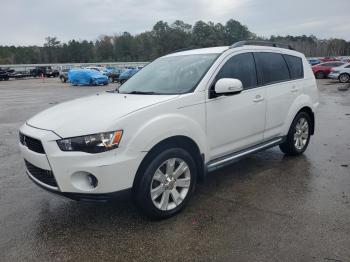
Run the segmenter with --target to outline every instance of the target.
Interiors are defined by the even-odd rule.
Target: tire
[[[60,77],[61,82],[64,83],[66,82],[66,79],[64,77]]]
[[[345,83],[349,82],[350,78],[350,75],[346,73],[342,73],[339,77],[339,82],[341,83]]]
[[[309,143],[311,134],[311,128],[312,124],[310,116],[305,112],[299,112],[294,119],[292,123],[288,133],[286,139],[283,143],[279,145],[281,151],[287,155],[297,156],[302,154],[306,149]],[[304,128],[305,122],[307,124]]]
[[[147,166],[141,167],[138,173],[139,178],[133,189],[133,196],[139,210],[144,215],[152,219],[162,219],[170,217],[180,212],[187,204],[192,194],[193,194],[196,182],[197,170],[195,162],[192,156],[185,150],[181,148],[168,148],[170,149],[160,150],[151,156],[147,162]]]
[[[325,77],[325,73],[323,71],[319,71],[315,73],[316,80],[317,79],[324,79]]]

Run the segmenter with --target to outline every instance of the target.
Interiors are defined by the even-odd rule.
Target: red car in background
[[[345,63],[338,61],[332,61],[334,62],[329,62],[321,63],[317,65],[312,66],[312,69],[314,74],[317,79],[322,79],[327,77],[333,67],[337,67],[342,65]]]
[[[323,61],[321,62],[326,62],[339,61],[339,60],[333,57],[325,57],[319,60]]]

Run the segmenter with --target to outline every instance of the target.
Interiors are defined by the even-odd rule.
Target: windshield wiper
[[[143,94],[148,95],[157,94],[155,92],[149,91],[132,91],[128,93],[125,94]]]

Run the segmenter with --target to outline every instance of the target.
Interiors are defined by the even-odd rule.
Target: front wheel
[[[153,219],[158,219],[170,217],[181,211],[187,204],[194,190],[197,172],[196,166],[192,156],[186,151],[180,148],[170,148],[156,154],[150,160],[148,166],[138,174],[141,176],[138,182],[134,187],[134,196],[138,207],[145,215]]]
[[[350,75],[346,73],[344,73],[340,75],[339,78],[339,82],[341,83],[345,83],[349,82],[350,78]]]
[[[280,146],[281,151],[287,155],[292,155],[294,156],[302,154],[306,149],[309,143],[311,134],[311,120],[309,115],[305,112],[300,112],[294,119],[287,135],[286,139]]]

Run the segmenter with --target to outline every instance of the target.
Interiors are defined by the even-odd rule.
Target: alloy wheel
[[[340,75],[339,79],[341,83],[346,83],[350,80],[350,76],[346,74],[341,74],[343,75]]]
[[[308,141],[309,135],[309,125],[307,120],[303,117],[299,119],[295,127],[294,140],[294,144],[296,149],[301,150],[304,148]]]
[[[190,187],[191,183],[191,176],[190,169],[186,162],[179,158],[171,158],[162,163],[157,169],[153,176],[150,189],[150,193],[153,204],[159,209],[165,211],[171,210],[175,208],[181,204],[184,200],[189,192]]]

